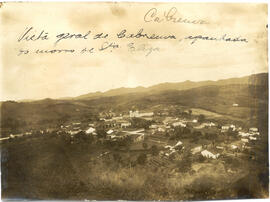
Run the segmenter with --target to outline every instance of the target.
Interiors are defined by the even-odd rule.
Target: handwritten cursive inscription
[[[191,40],[191,44],[193,44],[198,40],[214,41],[218,41],[233,42],[243,42],[248,43],[248,40],[246,38],[236,37],[229,37],[225,34],[221,37],[217,37],[203,36],[202,35],[190,36],[192,35],[185,37],[185,39],[190,40]]]
[[[46,40],[50,39],[48,37],[48,33],[43,30],[38,34],[34,34],[33,32],[33,30],[34,32],[33,27],[29,27],[31,28],[26,28],[25,30],[19,38],[18,37],[18,42],[25,41],[33,41],[42,40]]]
[[[153,31],[149,32],[141,28],[137,31],[131,32],[126,29],[122,29],[121,31],[113,33],[97,32],[97,33],[89,31],[84,34],[82,33],[59,32],[54,35],[45,31],[45,29],[37,30],[32,27],[26,28],[17,39],[18,44],[22,41],[30,44],[34,41],[52,41],[55,47],[60,42],[65,40],[66,42],[76,39],[76,43],[82,43],[81,39],[86,42],[93,40],[101,43],[91,44],[92,47],[77,47],[73,44],[67,43],[62,48],[44,48],[35,43],[35,49],[27,46],[25,47],[19,47],[17,55],[20,56],[34,54],[42,55],[51,54],[67,54],[74,55],[78,53],[83,54],[96,54],[99,52],[115,52],[126,47],[128,52],[135,53],[142,53],[147,56],[153,53],[160,53],[161,49],[152,43],[148,43],[148,41],[154,42],[155,41],[169,41],[176,44],[182,41],[185,41],[191,45],[200,41],[205,41],[209,42],[214,41],[222,43],[224,42],[229,43],[248,43],[248,39],[240,36],[234,36],[230,33],[223,34],[218,36],[214,36],[207,34],[204,35],[200,34],[189,34],[181,36],[180,33],[171,31],[166,34]],[[172,9],[164,13],[165,18],[163,19],[159,19],[158,22],[162,22],[162,20],[166,19],[167,21],[172,20],[172,22],[179,22],[174,16],[176,12],[173,7]],[[157,21],[154,18],[156,14],[155,10],[151,9],[153,21]],[[133,41],[123,46],[123,42],[127,40],[133,40]]]
[[[127,30],[125,29],[121,31],[117,34],[118,39],[119,38],[135,38],[140,39],[138,38],[154,39],[176,39],[176,36],[172,34],[166,35],[150,34],[144,33],[144,31],[145,30],[141,29],[135,34],[131,33],[127,33]]]
[[[152,8],[146,12],[146,13],[144,16],[144,21],[148,23],[149,22],[154,22],[158,23],[167,22],[178,23],[197,24],[209,24],[209,23],[203,20],[197,19],[199,20],[192,20],[185,18],[184,18],[177,16],[178,12],[177,8],[176,7],[172,7],[167,12],[165,11],[161,16],[158,12],[157,8]]]
[[[108,49],[112,52],[113,49],[115,49],[119,48],[119,45],[114,42],[109,42],[107,41],[103,43],[99,49],[99,51],[103,51],[107,49]]]
[[[57,49],[43,50],[38,49],[34,52],[37,54],[48,54],[48,53],[52,54],[59,53],[73,53],[76,51],[73,49]]]
[[[145,44],[142,44],[136,45],[133,43],[129,43],[128,45],[127,43],[128,51],[133,53],[136,52],[144,52],[146,57],[152,53],[153,52],[158,52],[160,51],[159,47],[153,47],[149,45]]]
[[[63,33],[59,34],[56,36],[57,40],[56,39],[55,45],[62,40],[67,39],[73,39],[71,38],[80,39],[87,39],[88,35],[92,32],[90,31],[89,31],[85,34],[84,35],[79,33],[79,34]]]

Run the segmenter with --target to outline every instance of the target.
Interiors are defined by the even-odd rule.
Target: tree
[[[145,150],[148,148],[148,144],[145,142],[143,142],[142,145]]]
[[[191,152],[187,152],[183,154],[182,160],[177,163],[178,168],[179,166],[179,171],[185,173],[191,170],[192,163],[192,159]]]
[[[81,132],[77,133],[75,137],[77,141],[78,140],[80,142],[86,142],[88,138],[85,133],[84,131],[79,131]]]
[[[116,162],[120,162],[121,160],[121,156],[117,153],[115,153],[114,152],[113,157]]]
[[[141,118],[135,118],[137,117],[133,118],[132,118],[131,122],[133,127],[140,128],[148,129],[149,127],[152,123],[152,121],[145,120]]]
[[[99,139],[100,138],[105,138],[107,134],[105,130],[102,128],[98,128],[96,132]]]
[[[184,135],[185,134],[190,134],[191,132],[191,130],[189,128],[185,127],[182,129]]]
[[[188,111],[190,116],[192,114],[192,110],[190,109]]]
[[[159,152],[157,146],[156,145],[152,145],[151,150],[151,154],[154,156],[158,155]]]
[[[200,122],[201,123],[205,121],[205,115],[201,114],[200,114],[198,118],[198,122]]]
[[[232,131],[234,130],[230,128],[227,133],[229,136],[234,137],[236,138],[238,133],[237,131]]]
[[[187,118],[189,117],[189,114],[186,112],[182,112],[181,115],[182,117]]]
[[[137,159],[137,161],[140,165],[144,165],[146,162],[147,158],[146,154],[143,153],[139,155]]]

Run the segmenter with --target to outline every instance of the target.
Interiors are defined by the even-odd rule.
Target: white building
[[[186,124],[181,122],[176,122],[172,124],[174,128],[175,127],[179,126],[182,127],[186,127]]]
[[[152,112],[146,112],[142,113],[139,113],[140,118],[141,117],[148,116],[153,116],[155,114]]]
[[[236,145],[231,145],[231,148],[234,150],[238,148]]]
[[[122,120],[124,118],[120,116],[118,117],[112,117],[112,120]]]
[[[174,147],[177,147],[182,145],[183,143],[180,141],[178,141],[175,145]]]
[[[255,137],[249,137],[250,140],[257,140],[257,138]]]
[[[209,123],[203,123],[202,125],[205,127],[211,127],[215,126],[215,123],[211,122],[207,122]]]
[[[91,127],[90,128],[86,130],[86,134],[91,134],[95,133],[96,129]]]
[[[148,127],[151,129],[155,129],[159,127],[159,125],[153,124]]]
[[[132,112],[134,111],[130,111],[129,114],[130,118],[139,117],[139,112],[137,109],[136,111]]]
[[[106,132],[108,135],[109,135],[113,133],[114,131],[111,129]]]
[[[173,147],[174,146],[167,145],[163,147],[166,149],[170,149],[170,151]]]
[[[250,132],[258,132],[258,128],[252,127],[254,128],[250,128],[249,131]]]
[[[246,137],[253,136],[253,134],[246,132],[239,131],[238,135],[242,137]]]
[[[67,132],[71,135],[79,134],[77,133],[81,132],[81,130],[77,130],[73,131],[75,130],[71,130]]]
[[[191,152],[193,155],[197,153],[202,151],[202,146],[197,146],[199,147],[196,147],[192,149],[191,148]]]
[[[155,115],[154,114],[154,112],[145,112],[139,113],[139,111],[137,110],[135,111],[130,111],[129,114],[130,118],[137,117],[147,117]]]
[[[116,135],[115,135],[109,134],[111,135],[106,136],[112,139],[116,137]]]
[[[249,140],[245,138],[241,138],[241,141],[247,143],[249,142]]]
[[[236,126],[232,124],[230,125],[226,125],[221,127],[221,132],[228,132],[230,130],[235,131],[236,130]]]
[[[207,150],[203,150],[201,153],[202,156],[208,158],[217,159],[218,158],[220,154],[219,153],[215,155]]]
[[[131,124],[130,122],[122,122],[121,124],[121,128],[126,128],[132,125]]]
[[[166,130],[164,128],[160,127],[156,130],[158,130],[158,132],[165,132]]]

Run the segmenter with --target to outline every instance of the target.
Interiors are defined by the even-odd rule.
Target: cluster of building
[[[219,124],[209,121],[200,122],[196,119],[189,118],[191,119],[183,118],[170,117],[166,116],[162,122],[156,124],[152,124],[149,128],[152,134],[159,133],[157,134],[168,133],[171,131],[174,131],[176,127],[180,127],[185,128],[187,127],[191,129],[200,131],[200,129],[204,129],[204,131],[210,131],[206,129],[214,128],[217,134],[223,135],[227,136],[231,131],[235,138],[236,137],[235,141],[224,143],[221,145],[214,146],[214,149],[205,145],[201,145],[194,147],[191,151],[192,155],[199,154],[206,158],[217,159],[219,158],[221,154],[227,151],[233,153],[243,151],[250,148],[248,145],[249,141],[255,141],[259,139],[260,133],[258,128],[253,127],[246,130],[233,124],[229,124],[221,126]],[[168,157],[176,152],[173,146],[167,145],[166,144],[165,151],[160,152],[162,156],[163,154]],[[166,149],[170,149],[167,151],[166,153]]]
[[[104,138],[109,141],[117,141],[122,140],[128,137],[134,142],[140,142],[144,140],[147,135],[163,134],[167,134],[175,130],[175,128],[191,128],[198,131],[213,128],[220,132],[221,135],[230,132],[234,132],[235,135],[239,137],[241,144],[239,142],[230,144],[230,148],[232,151],[236,151],[240,149],[246,148],[249,141],[256,141],[259,137],[260,133],[258,129],[253,127],[245,131],[241,127],[237,127],[233,124],[218,126],[218,124],[211,121],[200,121],[192,116],[188,118],[181,118],[178,116],[169,116],[166,111],[159,112],[159,114],[155,114],[154,112],[140,112],[137,110],[122,114],[117,114],[113,112],[104,112],[100,113],[99,121],[96,121],[88,124],[79,122],[75,122],[60,126],[60,129],[56,129],[58,135],[62,133],[68,134],[72,137],[82,132],[86,135],[90,135],[96,137],[98,134],[98,129],[102,128],[105,133]],[[193,155],[200,153],[203,157],[208,158],[217,159],[221,152],[211,152],[202,145],[194,148],[190,151]],[[182,142],[178,141],[174,146],[169,145],[165,145],[162,155],[168,157],[171,155],[184,148]],[[132,118],[141,118],[147,120],[152,120],[153,122],[149,127],[149,129],[143,129],[137,128],[132,125]],[[0,141],[33,134],[31,132],[27,132],[23,134],[10,135],[9,137],[1,138]],[[216,146],[215,150],[220,151],[224,151],[224,146],[218,145],[220,146]],[[44,131],[40,131],[41,134],[45,134],[51,131],[48,129]]]
[[[168,157],[174,154],[178,151],[182,151],[180,150],[184,149],[183,143],[180,141],[178,141],[174,146],[168,145],[164,146],[165,151],[161,151],[160,153],[161,157],[163,155],[167,157]]]

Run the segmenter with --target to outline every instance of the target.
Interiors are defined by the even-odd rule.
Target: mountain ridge
[[[131,93],[136,93],[155,92],[157,93],[162,91],[173,90],[186,90],[190,89],[204,86],[219,85],[240,84],[259,85],[264,85],[266,81],[267,83],[268,81],[268,73],[257,73],[259,74],[254,74],[247,76],[235,78],[223,79],[215,81],[212,80],[200,81],[197,82],[188,80],[181,82],[167,82],[158,84],[148,87],[144,87],[140,86],[132,88],[122,87],[114,89],[111,89],[107,91],[103,92],[98,91],[85,94],[71,98],[70,99],[74,100],[99,98],[102,97],[108,97],[121,95]],[[59,98],[62,99],[64,98]]]

